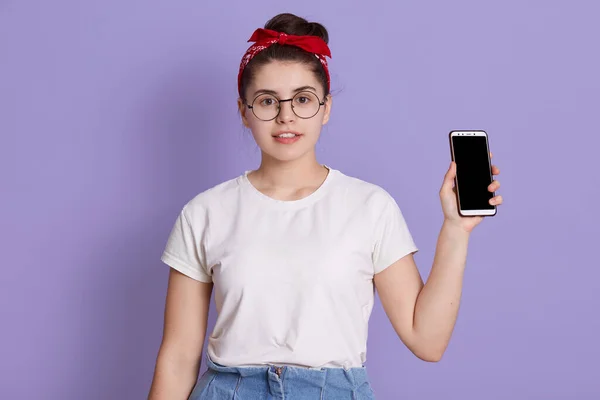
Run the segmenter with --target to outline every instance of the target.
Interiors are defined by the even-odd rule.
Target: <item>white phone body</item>
[[[458,130],[449,132],[449,137],[452,160],[456,162],[457,168],[457,175],[455,179],[456,197],[460,216],[494,216],[497,212],[496,205],[489,205],[489,199],[495,196],[495,192],[491,192],[486,188],[493,182],[488,137],[487,132],[480,130]]]

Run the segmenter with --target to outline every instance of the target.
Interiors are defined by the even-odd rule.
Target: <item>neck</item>
[[[260,166],[257,170],[252,173],[261,186],[286,190],[291,190],[320,184],[324,179],[328,173],[327,169],[318,162],[314,153],[293,161],[280,161],[263,154]]]

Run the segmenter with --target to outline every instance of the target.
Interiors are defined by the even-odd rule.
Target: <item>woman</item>
[[[161,259],[171,267],[166,304],[164,333],[149,399],[374,399],[365,367],[367,328],[376,286],[384,308],[399,337],[416,356],[427,361],[439,361],[447,346],[457,316],[470,232],[483,218],[459,216],[453,185],[455,166],[452,162],[439,193],[445,218],[439,237],[432,271],[424,286],[412,256],[417,250],[397,203],[383,188],[348,176],[317,161],[314,150],[323,125],[329,121],[332,103],[326,57],[330,57],[326,28],[290,14],[280,14],[256,31],[250,40],[254,42],[242,60],[238,78],[240,115],[262,151],[261,167],[202,192],[184,206],[174,226]],[[208,343],[207,362],[209,367],[196,384],[213,284],[218,318]],[[500,186],[496,180],[488,187],[492,193]],[[503,203],[500,195],[491,200],[496,205]]]

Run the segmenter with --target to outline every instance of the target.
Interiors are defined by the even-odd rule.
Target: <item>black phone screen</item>
[[[493,193],[488,191],[488,187],[492,182],[488,153],[487,139],[483,136],[452,136],[452,141],[457,171],[456,181],[458,186],[458,193],[460,209],[465,210],[491,210],[495,207],[489,204],[489,200],[493,197]]]

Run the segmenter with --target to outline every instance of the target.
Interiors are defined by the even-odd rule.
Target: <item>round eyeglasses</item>
[[[317,95],[312,92],[304,91],[296,94],[293,98],[287,99],[277,99],[273,94],[260,94],[253,100],[252,105],[246,104],[257,118],[263,121],[270,121],[278,117],[281,110],[281,103],[290,101],[292,110],[295,115],[302,119],[308,119],[314,117],[325,103],[320,100]]]

